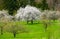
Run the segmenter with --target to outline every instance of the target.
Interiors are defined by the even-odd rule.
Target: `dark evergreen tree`
[[[30,5],[34,6],[35,4],[35,0],[30,0]]]
[[[17,0],[19,1],[18,4],[19,2],[19,7],[24,7],[28,4],[28,0]]]
[[[25,7],[26,5],[30,5],[34,6],[35,2],[35,0],[19,0],[19,3],[20,7]]]
[[[41,7],[42,10],[44,10],[48,9],[48,5],[46,1],[47,0],[42,0]]]
[[[8,10],[9,10],[9,14],[12,15],[14,14],[14,9],[15,11],[19,8],[18,1],[16,0],[4,0],[4,5],[5,3],[4,8]]]

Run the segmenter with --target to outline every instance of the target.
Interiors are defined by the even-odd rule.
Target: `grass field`
[[[45,30],[44,26],[41,22],[39,23],[35,23],[31,25],[32,24],[26,24],[26,22],[16,22],[24,26],[27,26],[25,27],[29,30],[28,31],[27,33],[21,33],[17,34],[15,38],[14,38],[12,33],[4,32],[4,34],[2,36],[0,33],[0,39],[60,39],[60,22],[59,21],[53,22],[52,23],[47,29],[47,31],[43,31]]]

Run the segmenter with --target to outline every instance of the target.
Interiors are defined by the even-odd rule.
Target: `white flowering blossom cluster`
[[[28,5],[24,8],[20,7],[18,11],[17,9],[17,14],[14,16],[9,15],[7,10],[4,10],[0,11],[0,19],[4,17],[4,19],[7,19],[12,20],[12,18],[16,18],[14,19],[19,20],[31,21],[32,19],[32,21],[35,20],[39,20],[44,19],[45,20],[46,19],[51,20],[55,20],[60,19],[60,11],[47,10],[45,10],[42,12],[40,11],[42,10],[40,10],[35,7]]]
[[[46,10],[45,11],[41,13],[41,17],[39,18],[43,19],[54,20],[58,20],[60,17],[60,11],[56,11]]]
[[[40,14],[41,14],[40,10],[35,7],[28,5],[24,8],[21,8],[18,10],[16,16],[15,14],[16,19],[21,20],[36,20],[40,19]]]
[[[15,14],[15,19],[18,20],[23,20],[24,8],[21,7],[17,12],[16,16]]]
[[[7,10],[4,10],[0,11],[0,21],[3,20],[12,20],[13,16],[9,15]]]

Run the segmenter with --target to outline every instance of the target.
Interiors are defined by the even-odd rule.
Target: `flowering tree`
[[[41,19],[43,19],[54,20],[54,21],[59,19],[60,15],[60,12],[58,11],[57,11],[45,10],[41,15]]]
[[[23,20],[24,8],[19,8],[21,9],[17,10],[17,14],[15,15],[15,19],[18,20]]]
[[[57,11],[49,11],[49,14],[48,12],[47,17],[49,20],[53,20],[54,21],[59,19],[60,15],[60,13]]]
[[[40,13],[42,12],[38,11],[40,10],[35,7],[27,5],[25,8],[24,17],[28,24],[29,21],[31,21],[32,25],[34,20],[39,20],[40,16]]]
[[[15,15],[17,19],[20,19],[18,20],[22,19],[26,21],[28,22],[26,23],[31,22],[33,24],[34,19],[35,20],[39,20],[40,16],[40,13],[42,12],[38,11],[40,10],[35,7],[28,5],[24,8],[21,8],[18,10],[16,15]]]
[[[8,14],[8,11],[7,10],[2,10],[2,11],[0,11],[0,19],[3,18],[3,20],[7,21],[6,20],[8,20],[11,21],[15,17]],[[7,19],[5,20],[5,19]]]

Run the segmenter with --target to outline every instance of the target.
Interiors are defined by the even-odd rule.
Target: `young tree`
[[[5,23],[0,21],[0,23],[1,35],[3,35],[3,30],[5,29],[3,29],[5,25]]]
[[[8,13],[7,11],[3,10],[1,11],[0,12],[0,25],[1,35],[3,35],[3,31],[5,26],[6,26],[7,22],[11,21],[12,19],[12,18]]]
[[[50,26],[51,28],[51,24],[53,24],[48,20],[44,19],[43,21],[42,19],[42,23],[44,28],[45,33],[47,31]]]
[[[16,35],[16,34],[21,33],[22,33],[26,32],[27,34],[28,30],[26,30],[26,28],[20,25],[19,25],[12,21],[11,23],[10,21],[6,27],[6,31],[12,33],[15,39]],[[12,25],[12,23],[13,23],[13,24]]]
[[[3,35],[3,31],[5,26],[6,26],[7,22],[6,18],[5,20],[4,17],[3,17],[1,18],[0,19],[0,25],[1,35]]]
[[[50,20],[49,20],[47,15],[48,15],[47,11],[48,12],[47,10],[43,12],[42,13],[40,17],[41,20],[44,28],[44,31],[47,31],[47,29],[51,24]]]

